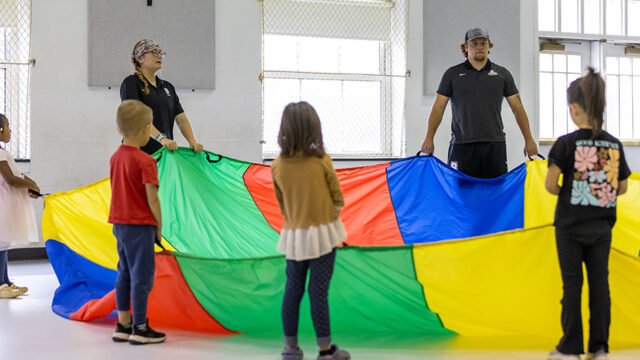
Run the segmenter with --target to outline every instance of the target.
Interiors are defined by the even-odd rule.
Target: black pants
[[[305,287],[308,271],[310,272],[309,285],[309,296],[311,308],[311,314],[318,346],[322,348],[331,344],[331,339],[328,300],[328,293],[330,281],[333,273],[336,251],[335,247],[331,252],[318,258],[302,261],[287,260],[286,272],[287,278],[282,308],[282,319],[286,345],[293,346],[298,345],[299,306],[305,291]]]
[[[0,285],[5,285],[3,284],[11,285],[11,283],[8,276],[8,250],[2,250],[4,251],[0,251]]]
[[[589,288],[590,330],[588,351],[594,353],[601,349],[608,351],[608,341],[609,335],[611,302],[610,298],[608,276],[608,265],[611,243],[611,232],[606,235],[594,236],[585,240],[583,236],[579,240],[563,231],[556,229],[556,242],[563,283],[563,292],[561,321],[564,334],[557,347],[560,352],[567,354],[584,354],[583,333],[583,326],[581,312],[581,298],[583,279],[583,271],[582,262],[586,265]]]
[[[448,165],[465,174],[477,178],[486,179],[498,177],[508,172],[506,150],[506,142],[478,142],[474,143],[457,144],[451,143],[449,147],[448,158]]]
[[[161,149],[163,145],[162,145],[157,141],[154,138],[150,137],[148,143],[144,146],[140,148],[141,150],[150,155],[154,154],[157,151]]]

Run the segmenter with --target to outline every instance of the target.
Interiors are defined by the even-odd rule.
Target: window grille
[[[15,159],[25,160],[30,158],[30,62],[31,12],[31,0],[0,0],[0,112],[6,115],[9,119],[12,132],[12,139],[5,147]]]
[[[283,109],[290,102],[307,101],[317,110],[321,121],[325,148],[335,158],[382,158],[403,156],[405,88],[408,28],[408,0],[262,0],[263,26],[262,78],[263,88],[263,158],[274,158],[280,153],[277,138]]]
[[[563,135],[574,130],[575,126],[570,118],[566,98],[566,90],[571,82],[580,77],[583,69],[582,62],[582,56],[578,54],[557,53],[553,54],[549,53],[540,53],[539,91],[540,113],[541,122],[540,127],[540,139],[553,139]]]
[[[640,58],[636,58],[611,56],[606,56],[606,96],[607,100],[605,125],[608,132],[622,140],[629,140],[640,139]]]
[[[565,51],[559,52],[540,51],[539,56],[538,99],[540,140],[551,141],[575,128],[569,117],[566,102],[566,88],[573,79],[584,74],[587,66],[591,66],[600,71],[606,82],[606,105],[604,129],[624,141],[635,143],[640,139],[640,108],[637,104],[640,99],[640,59],[622,54],[625,47],[640,46],[640,0],[537,0],[538,18],[538,37],[541,43],[551,42],[564,45]]]

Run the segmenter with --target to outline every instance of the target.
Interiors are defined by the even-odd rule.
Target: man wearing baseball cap
[[[465,33],[465,41],[460,47],[463,55],[467,60],[450,68],[444,73],[437,91],[436,98],[429,117],[427,133],[421,151],[431,156],[434,151],[434,136],[442,120],[445,109],[450,99],[452,106],[452,138],[449,146],[448,165],[475,178],[494,178],[502,175],[508,172],[505,137],[501,115],[502,102],[505,97],[514,114],[525,141],[524,156],[533,156],[538,154],[537,145],[531,134],[528,118],[523,106],[516,86],[511,74],[507,69],[492,62],[487,58],[493,45],[486,29],[480,28],[472,28]]]

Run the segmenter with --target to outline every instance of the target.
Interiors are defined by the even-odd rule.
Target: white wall
[[[23,166],[40,185],[44,192],[55,192],[77,188],[108,176],[108,160],[119,144],[120,138],[115,129],[115,112],[119,102],[119,89],[93,88],[88,86],[88,30],[87,2],[82,0],[33,0],[32,37],[32,56],[38,60],[31,73],[32,139],[32,164]],[[216,39],[215,91],[177,90],[199,141],[208,149],[232,157],[253,162],[261,162],[261,88],[257,79],[261,69],[261,36],[260,3],[253,0],[218,0],[215,13]],[[423,95],[423,1],[411,0],[408,63],[412,75],[407,80],[406,119],[406,155],[413,155],[420,147],[426,131],[427,119],[434,97]],[[535,133],[534,70],[536,44],[533,17],[533,1],[521,0],[521,32],[519,89]],[[509,164],[511,169],[523,161],[522,150],[524,142],[508,106],[503,113],[507,137]],[[445,161],[450,135],[450,110],[448,110],[435,139],[435,155]],[[337,162],[336,167],[362,166],[376,161]],[[632,169],[640,171],[640,152],[636,152]],[[452,25],[452,30],[463,36],[465,30]],[[634,158],[634,148],[627,151],[627,158]],[[185,146],[187,142],[178,135],[178,143]],[[38,215],[42,214],[42,201],[37,206]],[[459,51],[455,43],[449,51]],[[500,63],[507,59],[492,59]]]
[[[38,61],[31,74],[32,157],[30,166],[22,166],[38,182],[43,192],[55,192],[77,188],[108,176],[110,156],[121,142],[115,128],[115,112],[119,102],[119,89],[88,87],[88,21],[87,0],[33,0],[32,19],[32,56]],[[261,30],[259,1],[216,1],[216,90],[210,91],[177,90],[198,139],[207,149],[240,159],[257,162],[261,161],[261,90],[258,78],[261,68]],[[178,135],[178,143],[186,147],[186,141]],[[39,217],[42,211],[42,202],[36,207]]]

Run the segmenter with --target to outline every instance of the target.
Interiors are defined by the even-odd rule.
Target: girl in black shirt
[[[586,265],[589,284],[590,331],[587,360],[607,360],[611,304],[608,279],[608,262],[611,243],[611,231],[616,220],[616,198],[627,191],[627,179],[630,174],[620,141],[602,129],[605,103],[605,85],[601,76],[590,67],[587,75],[572,82],[567,92],[570,113],[573,121],[579,129],[558,139],[549,153],[549,167],[545,185],[547,190],[558,197],[555,218],[556,242],[563,283],[563,292],[561,321],[564,335],[555,349],[549,356],[549,360],[576,359],[584,352],[581,307],[581,297],[583,277],[582,262]],[[561,172],[563,176],[562,186],[557,185]]]
[[[130,75],[123,80],[120,90],[121,100],[134,99],[142,102],[153,109],[153,122],[151,130],[151,138],[147,145],[140,149],[152,155],[164,145],[170,150],[177,150],[177,144],[173,139],[173,132],[174,120],[178,125],[179,129],[195,152],[203,151],[203,146],[196,141],[189,121],[183,110],[173,84],[159,78],[156,74],[161,68],[165,53],[161,49],[157,43],[152,40],[144,39],[136,43],[132,52],[131,61],[135,69],[135,74]]]

